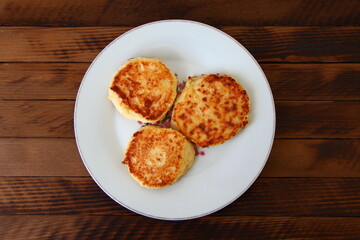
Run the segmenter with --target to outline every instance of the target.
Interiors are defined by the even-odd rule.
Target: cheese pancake
[[[223,143],[233,137],[243,128],[248,124],[248,117],[250,106],[249,98],[247,93],[239,83],[232,77],[225,75],[213,74],[190,77],[189,78],[184,89],[176,101],[173,111],[171,124],[174,129],[178,130],[197,145],[201,147],[206,147]]]
[[[162,128],[155,126],[149,125],[142,128],[133,135],[127,147],[124,157],[123,163],[127,165],[129,171],[133,178],[139,182],[143,186],[149,188],[161,188],[173,184],[193,165],[195,152],[193,146],[182,134],[175,130],[168,128]]]
[[[108,97],[113,103],[117,110],[126,118],[140,121],[146,123],[154,123],[163,119],[171,107],[176,97],[177,78],[175,76],[159,59],[149,58],[140,58],[129,59],[119,70],[115,75],[109,87]]]

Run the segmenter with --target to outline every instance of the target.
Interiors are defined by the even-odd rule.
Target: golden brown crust
[[[192,164],[194,160],[194,151],[193,147],[182,134],[172,129],[163,128],[152,126],[147,126],[134,133],[131,139],[126,150],[123,163],[127,165],[130,173],[141,185],[150,188],[161,188],[172,184],[180,178],[188,169]]]
[[[110,91],[114,92],[119,99],[113,102],[125,109],[122,113],[130,112],[133,119],[135,114],[135,120],[146,122],[155,122],[163,119],[163,118],[174,102],[176,95],[177,80],[174,74],[158,59],[140,58],[136,58],[128,61],[123,65],[114,77],[110,87]],[[113,96],[113,94],[109,94],[109,96]]]
[[[248,116],[250,108],[250,101],[247,93],[235,79],[227,75],[213,74],[189,78],[183,91],[175,103],[172,118],[172,126],[183,134],[197,145],[201,147],[205,147],[220,144],[230,139],[238,133],[243,128],[248,124]]]

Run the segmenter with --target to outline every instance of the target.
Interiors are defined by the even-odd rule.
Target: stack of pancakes
[[[234,78],[226,75],[213,74],[189,77],[185,87],[176,100],[178,80],[164,63],[157,59],[143,58],[135,58],[126,62],[115,75],[110,85],[108,97],[113,103],[116,109],[126,118],[152,124],[163,120],[173,105],[171,124],[172,129],[149,125],[134,133],[126,149],[123,163],[127,165],[130,173],[142,186],[150,188],[159,188],[174,184],[192,165],[195,158],[195,151],[191,142],[201,147],[206,147],[221,144],[235,136],[238,132],[248,124],[248,118],[250,101],[247,93]]]

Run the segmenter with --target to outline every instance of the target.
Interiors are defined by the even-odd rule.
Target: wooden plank
[[[89,176],[89,175],[82,162],[76,146],[76,143],[74,139],[64,139],[52,138],[48,139],[40,138],[36,139],[20,138],[0,138],[0,147],[3,151],[0,151],[0,176]]]
[[[324,101],[322,102],[276,102],[277,124],[277,137],[292,138],[356,138],[360,136],[359,114],[360,110],[360,101],[344,101],[340,102],[332,101]]]
[[[261,175],[263,177],[360,177],[360,140],[354,139],[350,140],[346,139],[276,139],[274,143],[272,151],[265,167]]]
[[[2,53],[0,57],[0,62],[87,62],[91,62],[103,48],[119,35],[130,29],[129,27],[111,28],[96,28],[92,27],[86,28],[54,28],[24,27],[0,27],[0,50]]]
[[[267,64],[265,63],[261,65],[270,83],[274,96],[275,100],[360,100],[360,64]],[[2,63],[0,66],[0,95],[2,99],[66,99],[75,100],[80,83],[89,65],[88,63]]]
[[[73,127],[73,123],[74,101],[0,101],[0,129],[1,137],[74,137]]]
[[[255,1],[251,0],[226,2],[218,0],[210,1],[203,0],[167,1],[155,0],[131,2],[124,0],[113,1],[99,0],[83,1],[61,0],[52,0],[50,5],[47,1],[40,1],[2,0],[0,4],[0,25],[7,25],[81,26],[137,25],[160,19],[191,19],[215,25],[253,25],[257,26],[266,25],[309,25],[313,26],[324,25],[358,25],[360,8],[356,0],[319,0],[315,1],[297,0],[290,1],[270,0]]]
[[[261,175],[263,177],[360,177],[360,164],[358,160],[360,157],[360,141],[356,139],[276,139],[273,146],[272,152]],[[89,176],[79,156],[74,139],[55,139],[57,138],[46,139],[42,138],[38,139],[0,138],[0,171],[0,176]]]
[[[230,217],[216,217],[210,216],[187,221],[160,221],[140,216],[127,217],[115,216],[100,216],[61,215],[57,216],[0,216],[0,234],[5,239],[26,239],[30,236],[35,239],[141,239],[248,239],[266,239],[270,240],[289,239],[305,239],[309,240],[326,239],[357,239],[360,234],[359,226],[360,222],[359,218],[284,217],[258,217],[254,216]]]
[[[229,206],[214,214],[218,216],[314,216],[334,216],[341,217],[360,216],[360,178],[259,178],[247,192]],[[0,182],[0,214],[82,214],[105,215],[136,215],[122,207],[112,200],[104,193],[100,189],[90,177],[1,177]]]
[[[259,62],[360,62],[360,27],[293,27],[273,26],[271,27],[221,27],[220,29],[226,32],[232,36],[245,46],[254,56]],[[129,27],[100,27],[62,28],[28,27],[0,27],[0,62],[91,62],[100,51],[115,38],[131,28]]]
[[[273,27],[253,28],[249,31],[242,31],[246,29],[235,27],[226,27],[221,30],[223,30],[244,45],[257,60],[261,62],[359,62],[360,58],[360,53],[358,50],[360,46],[360,28],[356,27],[341,27],[337,28],[331,27]]]
[[[89,65],[88,63],[67,63],[63,64],[53,63],[2,63],[0,66],[0,95],[2,99],[68,99],[75,100],[78,89],[82,79]]]
[[[274,97],[277,100],[344,100],[360,100],[360,65],[356,64],[260,64],[264,71],[271,86]]]
[[[276,134],[278,138],[359,138],[360,134],[360,127],[358,123],[360,108],[360,101],[312,101],[296,102],[276,101],[277,125]],[[0,101],[0,137],[73,137],[73,115],[74,101]]]

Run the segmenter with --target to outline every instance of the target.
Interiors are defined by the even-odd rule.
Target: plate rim
[[[94,181],[104,193],[117,203],[127,209],[140,215],[151,218],[159,220],[178,221],[189,220],[198,218],[206,216],[218,211],[230,205],[244,194],[254,183],[258,178],[260,174],[265,166],[267,162],[273,146],[276,129],[276,114],[275,103],[271,88],[268,80],[264,72],[261,67],[257,61],[249,51],[239,42],[234,38],[228,34],[217,28],[207,24],[200,22],[191,20],[181,19],[167,19],[165,20],[161,20],[149,22],[138,26],[131,29],[118,36],[103,48],[92,61],[85,73],[81,81],[76,97],[74,109],[74,121],[73,119],[74,127],[74,132],[77,148],[80,155],[82,161],[86,169]],[[272,100],[271,104],[273,116],[273,129],[270,143],[267,152],[265,159],[257,174],[253,178],[246,188],[242,191],[235,197],[231,200],[225,203],[221,206],[211,211],[193,216],[177,218],[163,217],[156,216],[146,213],[140,211],[130,207],[123,203],[119,200],[114,197],[105,189],[95,177],[88,166],[81,150],[78,138],[77,129],[77,114],[78,100],[80,96],[81,91],[86,78],[90,70],[97,60],[107,49],[109,47],[121,38],[128,34],[141,28],[148,27],[146,26],[167,22],[175,22],[196,24],[214,30],[230,39],[234,42],[246,52],[252,59],[261,73],[266,83],[267,89],[270,94]]]

